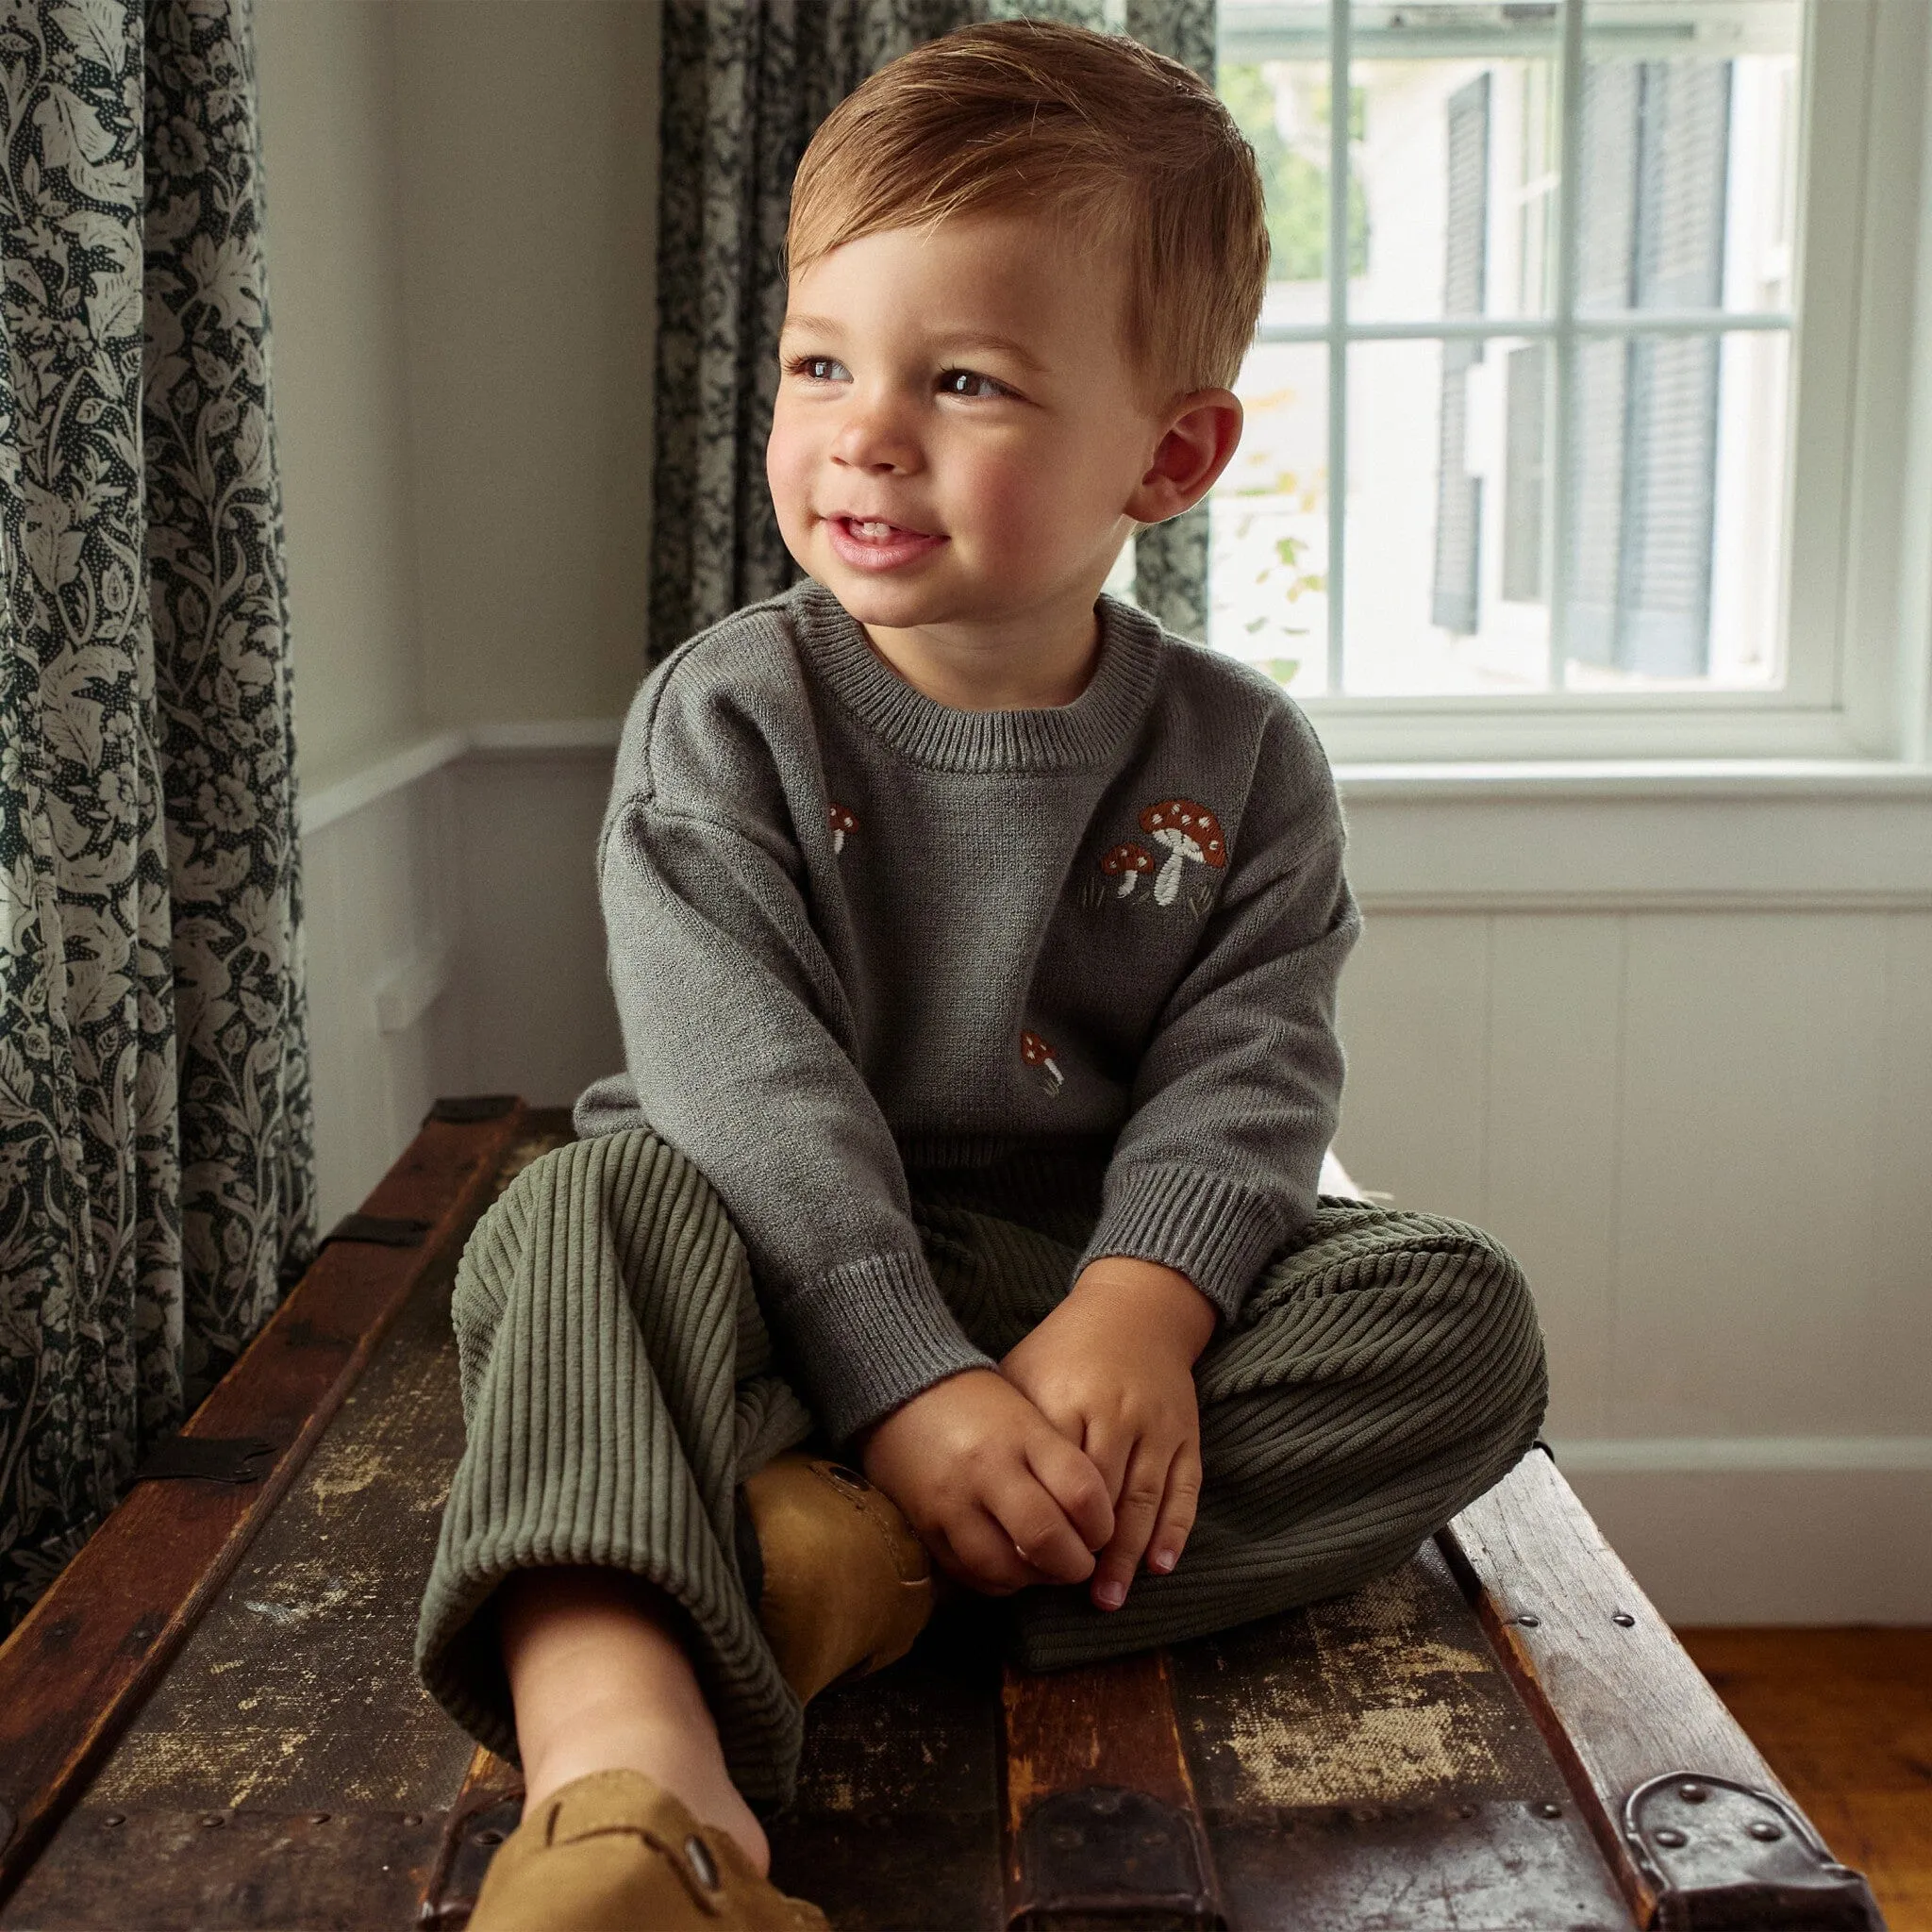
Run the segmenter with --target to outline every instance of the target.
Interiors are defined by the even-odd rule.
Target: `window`
[[[1241,453],[1210,498],[1210,642],[1264,667],[1309,705],[1341,757],[1848,750],[1842,526],[1852,474],[1844,375],[1857,311],[1857,261],[1800,258],[1801,210],[1808,205],[1856,232],[1865,160],[1859,128],[1815,111],[1820,93],[1871,106],[1875,10],[1866,0],[1220,0],[1219,89],[1255,146],[1267,186],[1274,264],[1261,324],[1240,381],[1249,421]]]

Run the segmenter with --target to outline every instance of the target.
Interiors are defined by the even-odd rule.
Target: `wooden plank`
[[[1161,1651],[1050,1674],[1029,1674],[1008,1665],[1004,1679],[1006,1884],[1008,1924],[1031,1932],[1108,1923],[1107,1913],[1167,1913],[1162,1924],[1212,1927],[1225,1923],[1219,1885],[1176,1717],[1171,1659]]]
[[[942,1608],[908,1657],[883,1673],[824,1691],[808,1708],[795,1803],[767,1823],[774,1881],[781,1890],[812,1900],[841,1932],[998,1932],[1006,1922],[1002,1907],[997,1717],[1003,1622],[979,1599],[963,1596]]]
[[[518,1106],[495,1120],[459,1124],[430,1121],[364,1205],[368,1214],[431,1224],[420,1247],[331,1243],[182,1431],[188,1439],[262,1438],[275,1452],[260,1481],[240,1486],[197,1479],[140,1483],[109,1516],[0,1650],[0,1799],[12,1828],[0,1848],[0,1900],[17,1884],[88,1777],[142,1704],[288,1488],[418,1281],[453,1257],[487,1200],[503,1153],[523,1128],[524,1110]]]
[[[1690,1658],[1545,1455],[1533,1451],[1501,1483],[1463,1512],[1437,1540],[1468,1591],[1486,1634],[1550,1745],[1641,1926],[1657,1924],[1666,1890],[1649,1857],[1640,1857],[1626,1836],[1624,1809],[1633,1792],[1657,1779],[1678,1777],[1689,1791],[1722,1790],[1725,1781],[1769,1795],[1803,1820],[1794,1800]],[[1777,1918],[1766,1914],[1757,1925],[1856,1924],[1856,1918]]]
[[[1231,1924],[1245,1932],[1629,1932],[1630,1916],[1557,1767],[1438,1550],[1427,1545],[1397,1572],[1356,1591],[1174,1649],[1171,1658],[1178,1714]]]

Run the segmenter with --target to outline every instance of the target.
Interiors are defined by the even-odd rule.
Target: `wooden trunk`
[[[771,1825],[776,1880],[821,1904],[842,1932],[1086,1932],[1226,1927],[1226,1932],[1558,1932],[1558,1928],[1877,1928],[1865,1885],[1830,1855],[1597,1532],[1548,1457],[1535,1453],[1393,1576],[1367,1590],[1215,1639],[1099,1667],[1032,1677],[1002,1664],[996,1615],[968,1602],[940,1620],[903,1664],[813,1705],[800,1799]],[[409,1661],[417,1602],[462,1432],[447,1305],[456,1259],[474,1220],[517,1168],[568,1135],[567,1120],[492,1098],[446,1103],[183,1432],[0,1651],[0,1926],[14,1932],[224,1932],[463,1925],[489,1858],[520,1812],[514,1773],[458,1734],[418,1689]]]

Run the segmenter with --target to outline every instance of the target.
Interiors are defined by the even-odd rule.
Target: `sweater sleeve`
[[[784,856],[743,831],[636,798],[612,812],[599,863],[612,978],[638,1112],[707,1176],[747,1248],[774,1323],[789,1344],[817,1419],[836,1440],[849,1436],[949,1374],[991,1363],[966,1337],[937,1290],[912,1221],[902,1161],[887,1123],[840,1036],[853,1034],[847,1004]]]
[[[1228,1317],[1235,1317],[1266,1260],[1312,1212],[1321,1163],[1338,1119],[1343,1058],[1335,1024],[1339,973],[1359,931],[1359,918],[1342,870],[1342,824],[1326,761],[1304,719],[1287,713],[1265,740],[1224,885],[1190,967],[1165,1005],[1137,1070],[1127,1119],[1108,1165],[1101,1217],[1080,1262],[1118,1254],[1155,1261],[1184,1274]]]

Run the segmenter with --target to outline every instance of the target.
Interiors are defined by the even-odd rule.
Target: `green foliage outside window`
[[[1277,122],[1275,91],[1259,64],[1222,65],[1217,89],[1256,154],[1265,191],[1272,253],[1270,279],[1276,282],[1324,279],[1328,224],[1327,154],[1330,99],[1326,84],[1307,88],[1297,100],[1310,141],[1293,144],[1283,137]],[[1357,277],[1367,273],[1368,212],[1361,183],[1352,176],[1348,192],[1349,274]],[[1364,90],[1350,89],[1350,136],[1353,142],[1361,140],[1365,119]],[[1317,147],[1319,156],[1304,151],[1305,146]]]

